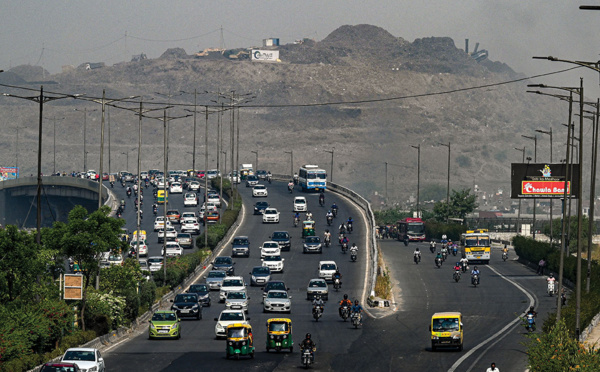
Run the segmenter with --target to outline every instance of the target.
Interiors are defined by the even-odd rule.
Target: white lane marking
[[[498,337],[503,333],[509,328],[521,320],[522,318],[518,317],[510,322],[504,327],[499,331],[475,347],[470,350],[452,365],[448,371],[448,372],[452,372],[456,370],[462,363],[479,349],[494,339]],[[528,298],[530,302],[529,306],[533,306],[535,302],[533,297],[527,290],[517,283],[510,279],[506,277],[499,272],[492,266],[488,265],[487,267],[493,271],[503,279],[507,281],[523,292]],[[486,348],[482,355],[492,346],[496,343],[494,343],[487,348]]]

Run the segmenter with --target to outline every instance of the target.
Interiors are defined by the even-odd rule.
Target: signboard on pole
[[[14,179],[18,178],[19,174],[19,168],[17,167],[0,167],[0,181],[2,181],[10,179]]]
[[[83,276],[79,274],[64,274],[64,283],[63,298],[66,300],[81,300],[83,293]]]
[[[567,165],[561,163],[557,164],[545,163],[513,163],[511,166],[511,199],[530,198],[550,198],[563,199],[565,184],[567,188],[567,198],[578,198],[578,184],[580,168],[578,164],[569,165],[569,182],[565,180]]]

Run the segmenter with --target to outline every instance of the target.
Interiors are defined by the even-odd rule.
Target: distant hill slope
[[[290,155],[284,152],[294,150],[294,169],[305,163],[317,163],[329,171],[331,159],[330,150],[334,149],[333,181],[347,185],[366,195],[386,192],[384,164],[388,163],[388,194],[392,200],[403,202],[416,191],[417,153],[411,146],[421,145],[421,188],[445,188],[447,173],[447,148],[440,146],[440,142],[451,143],[451,188],[471,187],[475,184],[489,192],[502,188],[508,191],[510,162],[520,160],[521,155],[513,147],[522,147],[521,134],[532,134],[533,129],[553,125],[558,132],[566,111],[564,105],[526,93],[526,82],[493,86],[519,76],[504,63],[485,60],[479,63],[455,46],[451,39],[435,37],[418,39],[411,43],[376,26],[340,26],[320,42],[309,41],[279,46],[281,63],[265,63],[214,57],[204,59],[189,55],[181,48],[170,49],[157,59],[147,59],[88,70],[72,69],[46,78],[59,83],[50,87],[52,91],[100,96],[105,88],[107,97],[116,98],[136,95],[155,99],[147,105],[168,101],[153,92],[172,93],[171,103],[193,103],[193,96],[176,94],[198,90],[198,104],[214,106],[218,90],[228,97],[232,92],[255,97],[240,110],[240,162],[254,162],[255,156],[251,151],[258,151],[260,167],[280,173],[290,171]],[[57,170],[83,169],[83,114],[72,109],[99,109],[98,105],[69,100],[61,100],[45,105],[45,117],[65,117],[57,125]],[[1,119],[4,128],[24,127],[19,138],[19,163],[25,175],[34,172],[37,135],[36,111],[30,102],[0,97]],[[126,167],[125,151],[129,153],[131,171],[137,145],[137,119],[132,112],[111,108],[111,172]],[[187,118],[171,122],[169,168],[186,169],[191,168],[193,119]],[[144,119],[142,168],[162,167],[163,126],[158,120]],[[88,168],[99,168],[99,115],[98,111],[89,113],[87,124]],[[1,139],[0,156],[5,165],[14,165],[16,137],[13,130]],[[47,174],[53,169],[52,121],[46,122],[43,168]],[[216,166],[216,115],[210,115],[209,169]],[[197,164],[204,169],[204,115],[198,117]],[[225,149],[228,153],[230,115],[229,111],[222,116]],[[169,115],[183,114],[182,109],[172,108]],[[24,80],[41,80],[41,76],[27,75]],[[21,71],[24,67],[17,67],[9,72]],[[231,170],[231,160],[227,159],[227,169]]]

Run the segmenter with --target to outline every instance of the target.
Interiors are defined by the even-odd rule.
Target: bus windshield
[[[489,246],[489,238],[487,237],[469,237],[465,239],[465,246],[468,247],[485,247]]]
[[[419,234],[424,233],[425,229],[425,227],[423,223],[409,223],[408,226],[408,232],[411,233],[415,233]]]

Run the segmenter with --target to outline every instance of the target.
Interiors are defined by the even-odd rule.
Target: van
[[[429,328],[431,336],[431,347],[432,351],[436,351],[437,347],[457,347],[459,351],[463,351],[463,327],[462,316],[460,312],[441,312],[433,314]]]

